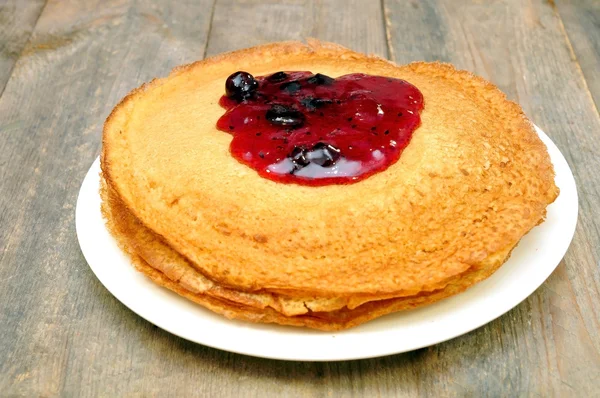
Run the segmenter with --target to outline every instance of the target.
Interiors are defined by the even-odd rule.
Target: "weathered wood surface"
[[[0,0],[0,88],[7,84],[0,98],[0,361],[0,395],[15,396],[168,396],[529,396],[595,396],[600,389],[600,120],[593,98],[600,98],[598,68],[598,15],[595,1],[462,1],[226,0],[183,1],[119,0],[25,2]],[[79,251],[74,228],[74,207],[81,180],[100,148],[100,131],[104,119],[124,93],[155,76],[165,75],[173,66],[220,52],[276,40],[301,39],[308,36],[337,42],[357,50],[387,56],[399,62],[440,59],[473,71],[493,81],[554,139],[573,168],[580,193],[580,218],[574,242],[559,268],[535,294],[501,318],[467,335],[433,347],[384,358],[336,363],[296,363],[257,359],[219,351],[184,341],[155,327],[126,309],[96,280]]]
[[[405,2],[386,1],[391,51],[397,62],[405,62],[419,58],[443,60],[486,77],[500,87],[509,98],[520,103],[528,116],[550,136],[563,152],[573,171],[579,188],[580,200],[580,220],[572,246],[557,270],[546,283],[522,304],[486,327],[493,337],[485,345],[481,343],[481,332],[473,333],[440,346],[443,360],[432,354],[430,364],[486,358],[486,363],[477,371],[453,371],[448,381],[465,388],[464,392],[487,390],[491,393],[505,391],[510,397],[519,392],[535,392],[541,395],[590,396],[600,391],[600,384],[596,381],[600,375],[600,275],[599,271],[600,249],[600,183],[600,120],[579,65],[572,58],[568,40],[565,36],[560,16],[551,3],[514,1],[492,2],[457,2],[449,0],[441,0],[427,3],[413,2],[413,15],[407,15]],[[422,38],[417,45],[405,39],[411,30],[421,30]],[[430,20],[431,29],[423,29],[422,19]]]
[[[45,2],[44,0],[27,1],[15,0],[2,0],[0,3],[0,96],[15,64],[24,48],[43,9]]]
[[[299,0],[273,1],[245,0],[218,0],[215,7],[211,33],[208,44],[207,56],[270,42],[286,40],[303,40],[308,37],[315,37],[323,40],[335,42],[362,52],[387,57],[387,51],[382,9],[376,2],[360,0],[331,0],[321,1]]]
[[[552,4],[562,20],[564,28],[569,39],[569,44],[573,61],[580,67],[585,77],[591,95],[593,96],[597,109],[600,108],[600,1],[594,0],[562,0]]]

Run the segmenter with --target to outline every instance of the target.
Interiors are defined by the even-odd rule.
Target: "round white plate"
[[[326,361],[368,358],[404,352],[435,344],[462,335],[491,321],[514,307],[536,290],[554,270],[566,252],[574,233],[577,219],[578,203],[575,181],[566,160],[552,141],[538,128],[539,136],[547,146],[556,171],[556,183],[562,191],[556,201],[548,207],[547,219],[524,237],[507,262],[492,276],[463,293],[419,309],[389,315],[349,330],[338,332],[321,332],[308,329],[233,321],[213,313],[153,283],[142,274],[137,272],[106,230],[100,211],[99,182],[99,159],[93,163],[81,187],[76,210],[76,229],[82,251],[91,268],[103,285],[119,300],[133,311],[150,322],[180,337],[208,346],[233,352],[261,357],[290,360]]]

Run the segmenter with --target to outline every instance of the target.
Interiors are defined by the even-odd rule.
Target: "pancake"
[[[119,245],[130,257],[136,269],[158,284],[171,290],[188,299],[230,319],[236,319],[258,323],[275,323],[283,325],[308,327],[325,331],[332,331],[346,329],[390,313],[414,308],[432,303],[463,291],[473,284],[488,277],[496,269],[482,269],[471,273],[466,277],[451,281],[442,289],[429,292],[421,292],[415,295],[395,298],[373,299],[358,298],[359,302],[355,307],[349,308],[352,298],[339,298],[330,306],[331,299],[279,297],[275,294],[238,292],[222,287],[200,274],[195,272],[192,267],[186,266],[186,260],[180,257],[136,221],[118,203],[118,199],[111,195],[109,189],[103,181],[102,198],[102,208],[109,229],[116,238]],[[339,305],[340,301],[348,305]]]
[[[216,312],[235,318],[332,330],[353,326],[388,313],[423,305],[457,293],[492,274],[508,257],[521,238],[545,217],[546,206],[558,196],[552,165],[545,148],[519,106],[509,101],[493,84],[444,63],[417,63],[399,66],[379,58],[363,55],[329,43],[310,41],[308,45],[294,42],[272,44],[226,54],[175,69],[167,78],[156,79],[129,94],[111,113],[104,128],[101,164],[104,181],[103,208],[110,230],[140,270],[152,280]],[[226,77],[236,70],[246,70],[260,76],[283,70],[309,70],[335,77],[350,73],[366,73],[403,79],[416,86],[423,94],[425,106],[421,114],[421,123],[398,161],[389,168],[353,185],[301,186],[270,181],[233,158],[229,152],[230,135],[216,129],[216,122],[225,111],[218,104]]]
[[[161,237],[155,235],[128,212],[111,189],[103,182],[102,199],[104,216],[109,221],[108,226],[112,233],[118,240],[122,248],[128,253],[144,264],[142,270],[149,266],[153,268],[178,285],[193,294],[202,294],[217,299],[221,299],[257,309],[264,309],[268,307],[286,316],[293,316],[315,312],[326,312],[338,310],[346,307],[351,310],[370,301],[376,301],[399,297],[407,297],[432,292],[404,292],[400,294],[383,296],[361,295],[342,297],[309,297],[301,293],[296,296],[285,295],[269,292],[244,292],[220,285],[196,270],[186,259],[163,242]],[[466,289],[473,277],[467,277],[467,274],[481,275],[480,270],[472,269],[448,281],[444,287],[451,286],[449,290],[456,291]]]

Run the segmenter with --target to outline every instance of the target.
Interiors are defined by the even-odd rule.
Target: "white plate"
[[[81,187],[76,210],[76,228],[82,251],[91,268],[101,282],[114,296],[133,311],[150,322],[180,337],[215,348],[260,357],[291,360],[326,361],[368,358],[404,352],[435,344],[462,335],[491,321],[516,306],[538,288],[554,270],[566,252],[574,233],[577,219],[578,203],[575,182],[568,164],[556,146],[539,128],[539,135],[547,146],[556,171],[556,183],[562,191],[556,201],[548,207],[547,219],[523,238],[506,263],[491,277],[460,294],[420,309],[388,315],[347,331],[329,333],[299,328],[232,321],[211,312],[155,284],[134,269],[127,257],[121,252],[107,231],[100,212],[99,182],[99,159],[93,163]]]

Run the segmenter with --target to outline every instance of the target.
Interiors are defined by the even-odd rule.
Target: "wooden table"
[[[600,392],[600,119],[600,0],[409,1],[393,0],[261,0],[161,0],[0,0],[0,395],[5,396],[270,396],[518,396],[598,396]],[[156,76],[165,76],[173,66],[225,51],[267,42],[310,37],[333,41],[360,51],[378,54],[400,63],[416,60],[443,60],[486,77],[523,106],[530,118],[543,128],[560,148],[574,171],[579,191],[579,222],[570,251],[547,282],[518,307],[482,328],[448,342],[409,353],[376,359],[335,363],[298,363],[252,358],[212,349],[177,338],[136,316],[113,297],[92,274],[78,247],[74,218],[77,193],[87,169],[99,153],[102,123],[114,105],[131,89]]]

